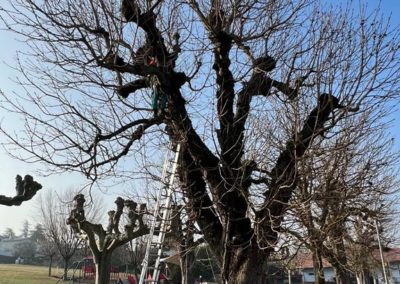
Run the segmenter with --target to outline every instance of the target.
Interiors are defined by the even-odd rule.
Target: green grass
[[[0,264],[0,284],[54,284],[58,282],[58,278],[54,277],[48,277],[48,268],[43,266],[20,265],[10,264]],[[62,273],[62,269],[59,269],[57,274],[57,269],[53,267],[52,272],[52,276],[60,276]],[[69,283],[60,281],[59,283]]]

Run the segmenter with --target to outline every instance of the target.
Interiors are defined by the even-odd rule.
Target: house
[[[383,253],[383,258],[387,277],[390,284],[400,284],[400,248],[386,248]],[[301,274],[302,279],[301,283],[315,283],[315,275],[311,253],[309,253],[302,251],[293,259],[292,266],[297,274]],[[375,250],[372,255],[371,262],[371,266],[374,267],[371,272],[371,275],[375,284],[385,284],[384,274],[382,268],[382,262],[379,250]],[[327,283],[335,283],[335,273],[333,268],[327,260],[323,259],[324,276]]]
[[[315,275],[313,262],[312,258],[311,253],[303,252],[299,252],[293,260],[292,265],[296,268],[293,270],[297,273],[294,274],[300,274],[302,279],[301,283],[315,283]],[[335,283],[335,273],[333,268],[329,262],[325,259],[322,259],[323,267],[325,282],[328,283]]]
[[[389,283],[394,284],[400,284],[400,248],[386,248],[383,253],[383,259],[387,276]],[[381,283],[385,283],[382,267],[382,262],[379,251],[375,251],[373,254],[373,258],[376,260],[375,268],[373,272],[375,283],[379,284]]]
[[[15,246],[19,244],[27,243],[31,243],[33,241],[29,238],[16,238],[12,239],[1,239],[0,242],[0,256],[14,257],[15,255]]]

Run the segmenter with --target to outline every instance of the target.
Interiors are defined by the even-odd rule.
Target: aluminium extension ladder
[[[175,151],[171,150],[172,147],[170,143],[163,165],[162,181],[165,186],[166,194],[163,194],[163,188],[158,192],[149,234],[144,258],[142,263],[142,267],[139,284],[150,283],[157,283],[160,272],[160,261],[161,259],[164,241],[171,213],[171,203],[173,191],[173,184],[176,173],[180,149],[180,144],[177,144]],[[149,267],[150,252],[152,248],[157,248],[157,255],[152,276],[152,280],[145,280]],[[155,236],[157,224],[160,224],[158,236]],[[162,208],[162,213],[161,220],[157,219]],[[173,161],[171,157],[175,154]],[[171,172],[168,171],[172,168]],[[155,241],[155,237],[157,237]]]

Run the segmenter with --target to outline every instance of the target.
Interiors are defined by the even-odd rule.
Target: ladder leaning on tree
[[[157,254],[152,277],[153,280],[147,280],[146,283],[152,282],[157,284],[160,272],[160,262],[162,254],[163,246],[170,217],[172,208],[171,203],[173,191],[173,185],[177,167],[180,149],[180,144],[177,144],[175,151],[172,148],[172,144],[170,144],[163,164],[162,181],[165,186],[165,190],[166,194],[163,194],[164,190],[160,190],[157,196],[157,200],[154,208],[153,217],[148,238],[145,255],[142,263],[142,267],[139,284],[143,284],[148,273],[149,269],[149,261],[151,249],[156,248],[157,250]],[[158,223],[160,225],[158,235],[156,236],[156,229]],[[161,211],[162,209],[161,221],[158,217]],[[171,159],[174,154],[173,160]]]

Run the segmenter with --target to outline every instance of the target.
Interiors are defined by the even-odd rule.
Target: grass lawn
[[[48,268],[44,266],[17,265],[14,264],[0,264],[0,284],[53,284],[57,283],[58,279],[53,277],[48,277]],[[53,268],[52,271],[53,276],[57,275],[57,269]],[[61,276],[62,273],[61,268],[58,272]],[[65,283],[69,283],[60,281],[59,284]],[[92,282],[84,282],[87,283],[94,283]]]

